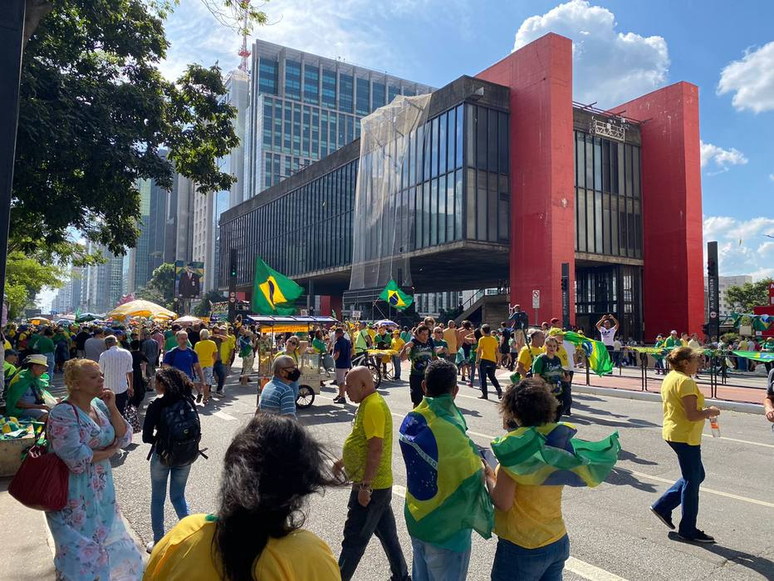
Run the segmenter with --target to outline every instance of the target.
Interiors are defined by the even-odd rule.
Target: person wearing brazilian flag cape
[[[413,548],[412,580],[417,581],[464,581],[467,577],[473,529],[484,538],[490,538],[494,522],[493,506],[485,485],[483,464],[476,445],[468,438],[466,422],[454,402],[458,390],[456,365],[439,358],[427,366],[422,384],[424,398],[405,418],[400,428],[399,439],[407,474],[407,489],[404,513]]]
[[[589,442],[574,438],[576,431],[572,425],[555,421],[558,402],[541,378],[529,378],[511,386],[506,392],[501,402],[501,410],[505,427],[512,431],[491,443],[499,465],[494,472],[487,467],[487,483],[495,509],[495,533],[499,538],[491,577],[492,581],[519,580],[561,581],[565,562],[570,556],[570,545],[561,510],[561,499],[564,486],[596,486],[605,480],[616,463],[620,449],[617,431],[599,442]]]

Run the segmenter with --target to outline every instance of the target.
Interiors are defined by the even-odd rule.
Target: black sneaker
[[[650,511],[664,524],[671,530],[675,530],[675,526],[673,523],[671,516],[666,516],[660,513],[652,507],[650,507]]]
[[[706,534],[701,530],[697,530],[695,534],[690,537],[682,535],[678,533],[679,538],[684,541],[703,544],[713,544],[717,541],[713,537]]]
[[[338,396],[333,399],[333,403],[339,404],[343,404],[346,403],[346,399],[343,397]]]
[[[503,394],[501,391],[497,393],[498,400],[501,400],[503,396]]]
[[[488,396],[480,395],[482,396],[478,396],[478,399],[487,400],[489,399]]]
[[[196,403],[201,403],[202,401],[203,396],[200,392],[197,396],[196,401]]]
[[[221,396],[225,395],[224,394],[224,391],[221,389],[215,391],[216,395]]]

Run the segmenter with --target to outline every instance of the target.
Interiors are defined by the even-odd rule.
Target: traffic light
[[[235,278],[237,275],[237,253],[236,249],[232,249],[230,253],[230,274],[229,272],[230,277]]]

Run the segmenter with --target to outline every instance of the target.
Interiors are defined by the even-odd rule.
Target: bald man
[[[344,443],[342,459],[335,463],[334,470],[338,476],[343,471],[353,483],[348,505],[348,514],[345,524],[339,564],[343,581],[350,581],[374,532],[380,540],[390,564],[392,574],[391,579],[400,580],[409,579],[407,566],[397,535],[395,520],[391,505],[392,489],[392,420],[390,410],[381,395],[376,391],[371,373],[365,366],[354,367],[346,376],[345,389],[348,397],[354,403],[359,404],[352,431]]]

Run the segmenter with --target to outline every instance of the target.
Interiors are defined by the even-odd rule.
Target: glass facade
[[[259,89],[262,94],[270,94],[274,95],[278,94],[278,77],[279,63],[273,60],[262,58],[259,59]]]
[[[290,60],[286,60],[285,65],[285,96],[291,99],[300,100],[301,96],[301,64]]]
[[[624,339],[631,336],[639,340],[642,335],[642,268],[638,266],[607,265],[587,268],[576,268],[576,324],[587,333],[595,334],[594,325],[606,313],[614,313],[622,326],[618,335]]]
[[[595,136],[575,130],[576,252],[642,259],[642,212],[640,170],[640,147],[633,145]]]

